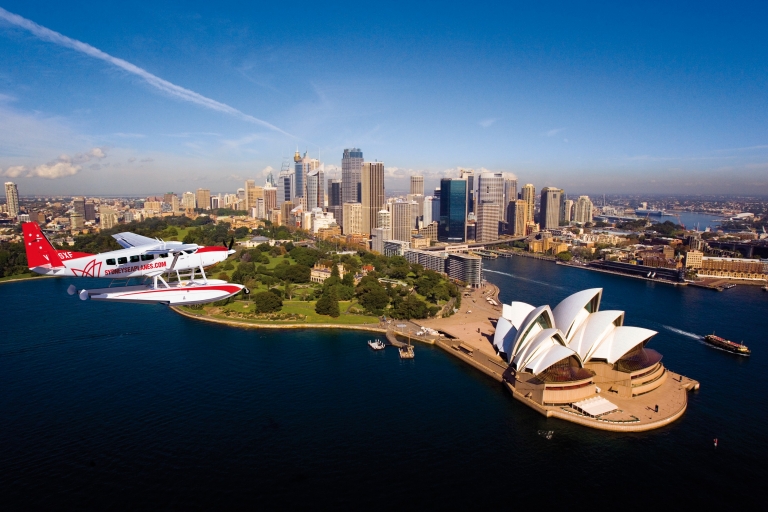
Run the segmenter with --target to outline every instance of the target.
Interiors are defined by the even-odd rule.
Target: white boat
[[[368,340],[368,345],[374,350],[382,350],[385,348],[385,344],[380,340]]]

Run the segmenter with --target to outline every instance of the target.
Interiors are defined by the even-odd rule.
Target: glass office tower
[[[441,242],[454,243],[462,243],[466,241],[466,230],[468,186],[467,180],[459,179],[445,178],[441,180],[440,205],[440,213],[438,231],[438,239]]]

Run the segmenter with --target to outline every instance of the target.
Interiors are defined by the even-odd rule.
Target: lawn
[[[292,320],[276,321],[272,320],[233,318],[222,315],[213,315],[215,318],[230,319],[255,323],[277,323],[290,324],[295,323],[318,324],[324,324],[326,323],[348,325],[365,324],[378,324],[378,318],[373,316],[343,314],[335,319],[331,317],[317,314],[315,311],[315,302],[295,301],[284,301],[281,313],[304,315],[308,318],[300,321]],[[241,313],[252,312],[254,307],[253,303],[242,301],[236,301],[225,306],[225,310]],[[345,311],[350,305],[351,301],[339,301],[340,311]]]

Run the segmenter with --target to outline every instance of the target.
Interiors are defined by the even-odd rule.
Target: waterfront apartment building
[[[563,212],[561,213],[562,223],[568,224],[573,220],[574,200],[566,199],[563,203]]]
[[[546,187],[541,191],[540,214],[540,224],[542,229],[555,229],[559,227],[560,223],[561,204],[562,190],[554,187]]]
[[[384,242],[390,239],[387,232],[384,228],[378,227],[372,230],[371,237],[371,250],[383,254],[384,252]]]
[[[414,249],[411,248],[404,251],[403,255],[410,264],[420,264],[426,269],[445,274],[446,270],[446,262],[448,258],[448,253],[444,251],[429,251]]]
[[[373,229],[377,227],[377,213],[384,207],[385,201],[384,174],[384,162],[364,162],[361,176],[362,212],[362,233],[366,235],[370,235]]]
[[[342,216],[343,220],[343,225],[342,230],[345,235],[362,233],[362,207],[361,203],[354,203],[348,202],[343,204],[343,212]]]
[[[211,203],[210,198],[211,194],[209,189],[198,188],[196,192],[196,197],[197,207],[202,209],[209,210],[211,209]]]
[[[477,210],[477,224],[475,241],[483,243],[492,242],[498,240],[498,236],[500,219],[500,208],[497,203],[480,200]]]
[[[410,194],[424,195],[424,176],[410,176]]]
[[[696,271],[699,277],[703,277],[752,280],[764,281],[768,280],[768,261],[763,260],[743,258],[711,257],[704,256],[701,251],[691,250],[687,252],[685,260],[685,267]]]
[[[574,221],[578,223],[585,223],[592,222],[593,218],[592,213],[593,208],[593,204],[588,196],[580,196],[576,202],[574,208],[575,209],[574,216]]]
[[[468,181],[465,179],[447,178],[442,178],[441,183],[440,216],[438,230],[438,240],[442,242],[451,243],[462,243],[466,241],[467,231],[467,221]]]
[[[395,256],[403,256],[406,250],[409,249],[410,243],[405,241],[393,240],[388,240],[383,242],[383,254],[388,257]]]
[[[466,286],[476,287],[480,287],[482,283],[482,257],[459,253],[450,253],[447,259],[446,272],[449,278],[459,282]]]
[[[19,200],[18,189],[16,184],[12,182],[5,182],[5,187],[6,201],[7,209],[9,217],[13,218],[17,218],[19,214],[20,209],[19,204]]]
[[[412,222],[412,204],[407,202],[396,202],[394,203],[390,203],[392,228],[392,240],[408,241],[409,242],[411,238]]]
[[[341,163],[342,169],[342,202],[362,203],[361,184],[363,163],[364,165],[363,152],[358,148],[352,148],[350,149],[344,149]]]
[[[535,222],[535,188],[533,184],[527,184],[522,187],[521,193],[521,199],[526,201],[527,205],[528,211],[526,216],[529,222]]]

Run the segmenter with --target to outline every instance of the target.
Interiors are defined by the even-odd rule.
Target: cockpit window
[[[186,250],[182,251],[185,252],[187,254],[192,254],[196,252],[196,249],[188,249],[190,250]]]

